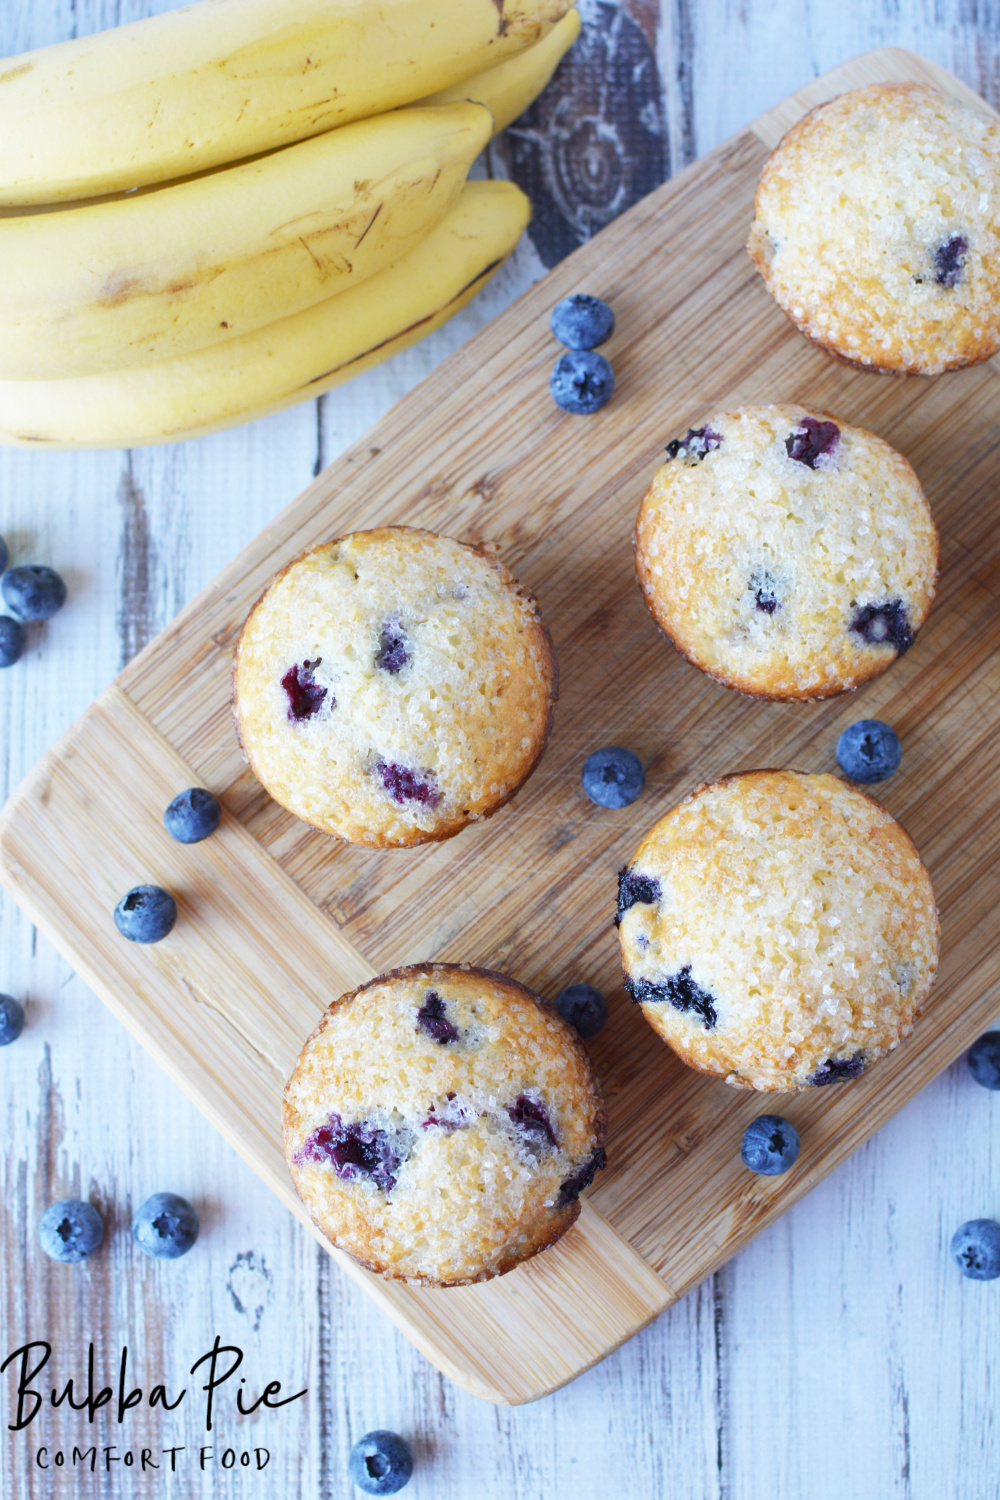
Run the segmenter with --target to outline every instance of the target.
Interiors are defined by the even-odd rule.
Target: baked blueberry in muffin
[[[809,338],[847,361],[866,369],[932,374],[993,357],[1000,348],[1000,121],[985,111],[968,108],[930,85],[886,82],[850,91],[811,111],[789,131],[767,162],[758,189],[748,250],[779,306]]]
[[[460,965],[420,964],[381,976],[331,1005],[303,1049],[284,1095],[284,1151],[297,1190],[321,1232],[363,1264],[385,1276],[434,1285],[456,1285],[491,1278],[555,1242],[579,1215],[579,1196],[604,1164],[605,1109],[584,1046],[555,1009],[508,976]]]
[[[649,608],[659,626],[683,655],[717,680],[749,694],[772,699],[821,699],[857,686],[881,672],[910,647],[930,608],[936,584],[938,540],[929,509],[911,465],[882,439],[836,419],[790,404],[722,413],[681,441],[654,478],[639,511],[634,538],[637,576]]]
[[[620,878],[619,933],[626,988],[651,1025],[686,1063],[738,1087],[775,1091],[842,1084],[860,1076],[910,1032],[934,979],[938,947],[938,922],[930,879],[908,835],[876,801],[833,777],[775,770],[736,774],[695,791],[666,814],[646,835]]]
[[[415,528],[396,527],[354,533],[310,551],[281,572],[250,614],[238,644],[234,676],[237,729],[254,773],[278,802],[314,826],[357,843],[395,847],[445,838],[506,803],[533,770],[546,744],[557,687],[555,653],[533,597],[518,585],[490,545],[471,546]]]

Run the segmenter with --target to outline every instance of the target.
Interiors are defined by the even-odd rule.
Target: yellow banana
[[[561,59],[579,35],[581,24],[578,12],[574,9],[569,11],[543,39],[509,59],[483,72],[430,95],[419,102],[425,105],[438,105],[467,100],[487,105],[494,119],[493,135],[498,134],[522,114],[547,85]]]
[[[225,343],[140,368],[54,381],[0,382],[0,443],[32,448],[129,447],[188,438],[250,420],[321,393],[413,343],[442,324],[475,294],[515,245],[531,214],[528,198],[510,182],[476,181],[465,185],[454,207],[402,260],[343,293],[304,311]]]
[[[463,103],[428,109],[410,108],[364,120],[258,159],[131,198],[0,220],[0,377],[11,379],[48,379],[138,365],[227,340],[321,301],[400,258],[446,213],[492,127],[491,116],[482,105]]]
[[[204,0],[197,4],[98,34],[0,60],[0,204],[27,205],[90,197],[177,178],[294,142],[396,107],[485,69],[538,40],[567,10],[574,0]]]

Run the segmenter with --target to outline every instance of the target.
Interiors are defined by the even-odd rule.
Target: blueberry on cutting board
[[[641,762],[633,752],[622,747],[610,746],[595,750],[585,761],[582,773],[582,788],[591,801],[604,808],[621,809],[635,801],[644,789],[645,773]]]
[[[169,804],[164,813],[164,825],[169,835],[178,842],[189,844],[201,841],[211,835],[217,828],[221,817],[221,807],[217,798],[206,789],[194,787],[179,793]]]
[[[838,741],[836,755],[839,766],[849,778],[863,784],[877,783],[897,772],[901,762],[901,743],[895,731],[886,723],[876,720],[860,720],[845,728]]]
[[[780,1175],[787,1171],[794,1163],[799,1153],[800,1143],[797,1131],[785,1118],[774,1115],[762,1115],[751,1122],[747,1127],[742,1138],[741,1157],[745,1166],[754,1173],[761,1175]]]
[[[590,350],[569,350],[555,363],[550,379],[550,390],[554,401],[562,409],[575,415],[587,415],[595,413],[608,403],[614,391],[614,376],[611,366],[604,357]]]
[[[566,347],[573,350],[590,350],[605,342],[612,335],[615,325],[614,313],[610,307],[600,299],[587,294],[575,293],[561,300],[553,309],[550,324],[553,335]]]
[[[163,888],[148,883],[133,888],[123,896],[115,908],[114,919],[120,933],[131,941],[141,943],[152,943],[164,939],[173,928],[177,913],[176,904],[173,897]]]
[[[580,983],[573,983],[560,990],[555,999],[554,1004],[557,1011],[577,1032],[583,1040],[589,1040],[598,1034],[607,1021],[608,1013],[607,1001],[601,992],[591,985]]]

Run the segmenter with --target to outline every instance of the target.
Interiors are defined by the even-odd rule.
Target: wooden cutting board
[[[504,969],[548,996],[573,979],[595,983],[611,997],[611,1020],[591,1049],[610,1107],[609,1166],[588,1193],[579,1222],[554,1249],[495,1282],[440,1292],[385,1283],[334,1255],[438,1367],[469,1391],[495,1402],[524,1403],[560,1386],[606,1355],[710,1273],[851,1153],[990,1023],[1000,1003],[996,920],[1000,781],[1000,623],[995,519],[1000,458],[999,362],[933,379],[870,376],[838,365],[799,337],[773,304],[743,251],[757,178],[769,151],[804,110],[846,88],[884,79],[926,79],[981,105],[958,80],[911,54],[883,49],[823,76],[640,203],[568,259],[445,363],[332,466],[130,665],[9,799],[0,822],[0,876],[60,951],[302,1221],[279,1148],[280,1094],[302,1043],[328,1002],[378,971],[431,957]],[[760,765],[831,771],[839,731],[859,716],[888,719],[904,741],[903,769],[877,793],[912,834],[931,871],[942,914],[943,960],[931,1002],[911,1039],[865,1079],[796,1096],[748,1096],[683,1068],[623,995],[612,917],[617,874],[652,821],[699,782]],[[311,832],[270,801],[248,772],[232,731],[228,694],[232,651],[244,617],[275,571],[306,547],[355,528],[407,521],[467,540],[496,538],[513,572],[538,595],[559,654],[563,692],[545,761],[511,806],[445,844],[376,854]],[[883,435],[914,462],[942,533],[942,569],[937,604],[910,654],[858,694],[820,704],[759,704],[704,679],[657,635],[634,582],[630,536],[636,509],[667,441],[721,408],[770,399],[813,404]],[[619,385],[612,405],[586,420],[558,412],[546,389],[557,349],[547,327],[553,303],[579,288],[604,296],[618,317],[609,353]],[[648,766],[645,796],[621,813],[598,810],[581,794],[580,767],[589,750],[609,742],[631,746]],[[751,1117],[777,1106],[798,1128],[804,1145],[796,1168],[780,1179],[755,1178],[740,1165],[739,1138]],[[120,940],[110,915],[122,891],[149,880],[177,894],[180,920],[167,942],[144,948]],[[212,787],[226,808],[220,832],[197,846],[175,845],[162,830],[162,808],[190,784]]]

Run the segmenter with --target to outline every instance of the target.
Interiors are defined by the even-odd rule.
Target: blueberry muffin
[[[648,606],[660,628],[687,659],[718,680],[745,693],[769,699],[820,699],[856,687],[884,670],[911,645],[930,608],[936,583],[938,544],[932,517],[914,472],[906,460],[882,440],[863,430],[798,406],[778,405],[723,413],[669,445],[667,462],[657,473],[639,511],[634,538],[637,576]]]
[[[777,303],[803,333],[844,360],[865,369],[933,374],[992,357],[1000,347],[1000,119],[961,104],[931,86],[912,83],[884,83],[850,91],[811,111],[788,132],[766,164],[758,189],[748,250]]]
[[[545,749],[557,687],[557,661],[535,599],[515,581],[490,544],[471,546],[415,528],[393,527],[353,533],[311,550],[280,573],[251,613],[241,633],[233,675],[238,734],[254,773],[278,802],[311,825],[350,841],[377,846],[404,846],[446,838],[505,804],[531,773]]]
[[[855,1079],[908,1034],[933,982],[938,952],[938,921],[930,879],[909,836],[875,800],[831,776],[767,770],[732,775],[689,794],[651,829],[620,876],[617,918],[626,988],[652,1026],[687,1064],[738,1087],[767,1091],[793,1091]]]
[[[392,971],[334,1002],[306,1043],[284,1093],[283,1143],[294,1185],[317,1226],[331,1242],[382,1276],[442,1287],[490,1279],[553,1244],[578,1217],[580,1194],[604,1163],[605,1109],[583,1045],[555,1010],[518,982],[495,972],[459,965],[426,963]]]

